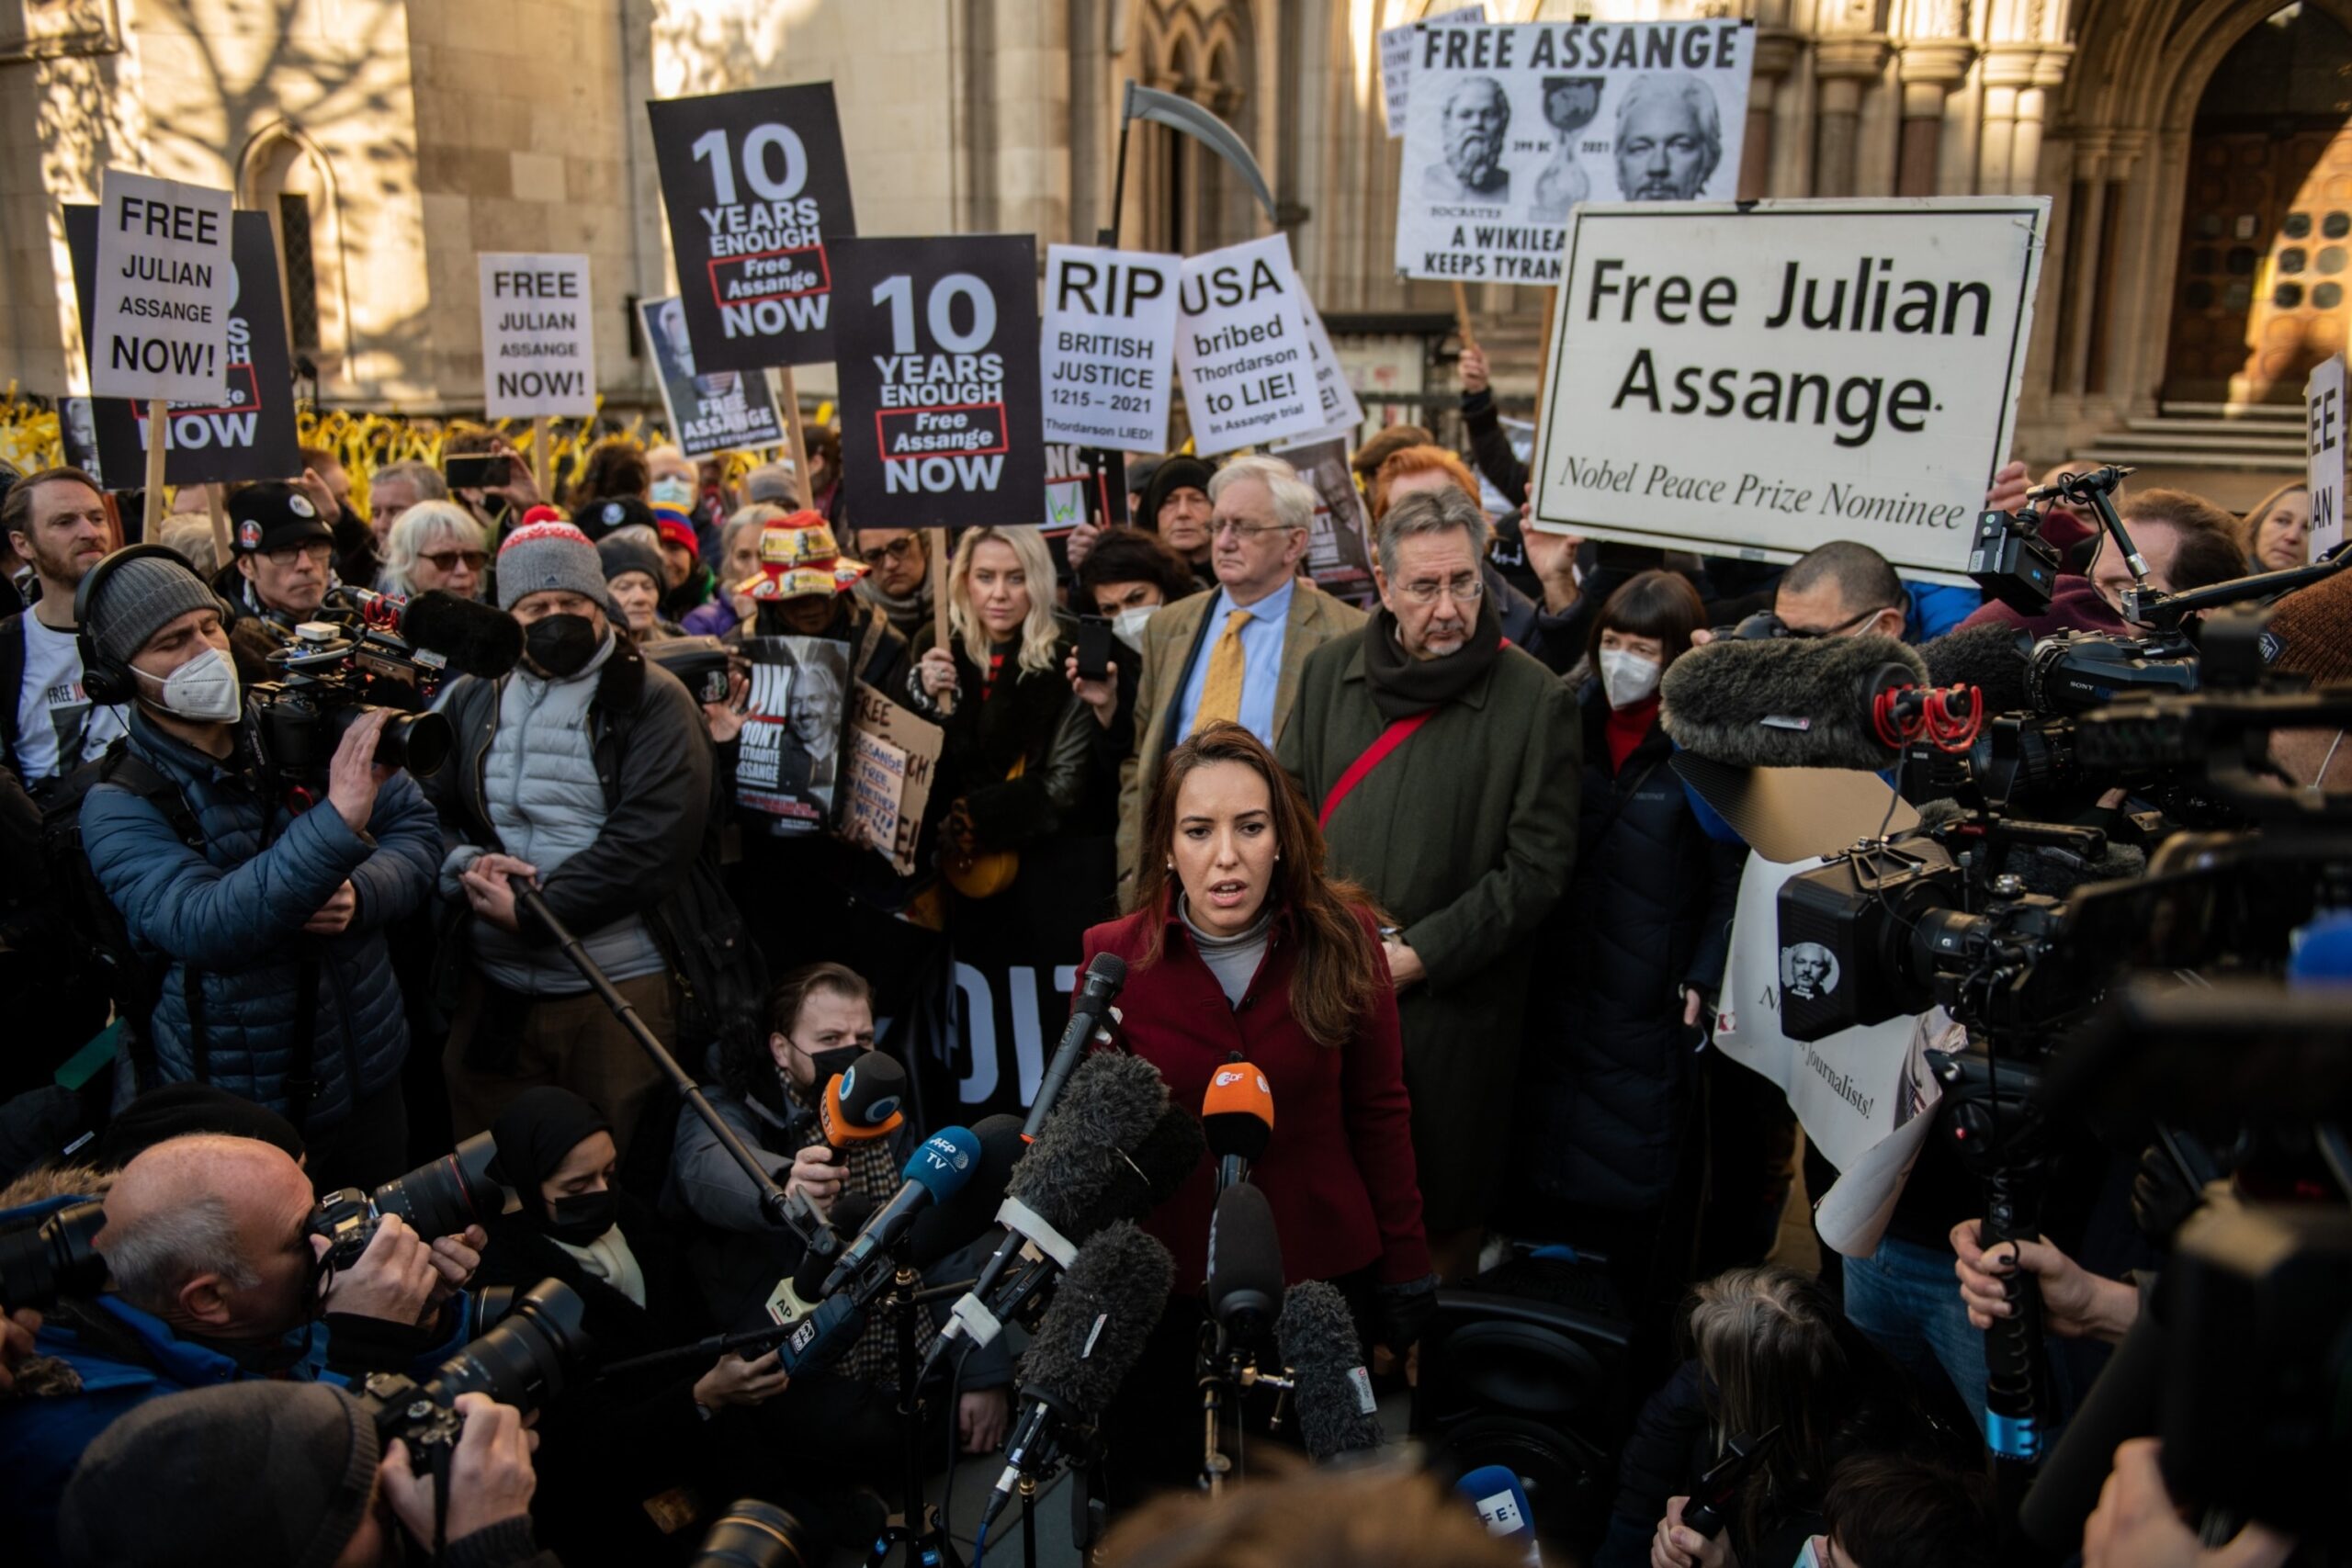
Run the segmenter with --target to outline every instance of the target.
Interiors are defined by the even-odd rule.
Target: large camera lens
[[[396,1213],[426,1241],[459,1233],[470,1224],[487,1224],[504,1208],[505,1189],[487,1175],[487,1167],[497,1152],[490,1134],[482,1133],[464,1141],[451,1153],[377,1189],[372,1196],[379,1213]]]
[[[755,1499],[744,1499],[733,1504],[707,1534],[695,1562],[695,1568],[796,1568],[820,1560],[816,1541],[797,1517],[779,1506]]]
[[[431,1403],[449,1407],[462,1393],[479,1392],[526,1412],[538,1409],[563,1391],[567,1368],[584,1358],[589,1342],[583,1329],[584,1305],[574,1291],[549,1278],[515,1301],[498,1325],[467,1345],[438,1368],[433,1380],[421,1392]]]
[[[454,730],[444,715],[433,712],[395,712],[380,732],[374,761],[383,766],[407,770],[413,776],[424,777],[437,773],[455,748]],[[377,710],[377,705],[355,703],[336,705],[328,711],[327,721],[337,742],[344,732],[365,715]]]
[[[61,1296],[96,1293],[107,1280],[107,1263],[95,1248],[94,1238],[106,1223],[102,1204],[94,1201],[66,1206],[47,1216],[40,1224],[0,1235],[0,1310],[45,1307]]]

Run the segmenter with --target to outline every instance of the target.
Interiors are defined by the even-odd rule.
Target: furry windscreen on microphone
[[[1179,1106],[1170,1105],[1143,1141],[1130,1152],[1134,1167],[1117,1172],[1087,1212],[1065,1234],[1079,1241],[1102,1225],[1119,1219],[1138,1220],[1168,1200],[1198,1166],[1208,1151],[1200,1122]]]
[[[1880,744],[1871,728],[1870,697],[1889,665],[1914,685],[1928,685],[1927,666],[1917,651],[1887,637],[1718,640],[1691,649],[1667,670],[1661,684],[1661,719],[1672,739],[1687,750],[1736,766],[1882,769],[1895,761],[1896,752]]]
[[[1126,1152],[1141,1145],[1169,1108],[1168,1089],[1157,1068],[1140,1057],[1106,1051],[1082,1060],[1027,1154],[1015,1168],[1007,1191],[1061,1230],[1077,1222],[1130,1165]]]
[[[2137,878],[2146,873],[2146,852],[2134,846],[2109,841],[2098,856],[2086,859],[2054,846],[2010,845],[1991,874],[2016,875],[2029,893],[2064,898],[2080,886],[2095,883]],[[1964,808],[1955,800],[1940,799],[1923,803],[1918,809],[1921,830],[1939,829],[1963,816]]]
[[[408,602],[401,615],[401,635],[413,645],[441,654],[453,671],[493,680],[512,671],[522,657],[525,636],[520,623],[510,615],[488,605],[438,590],[431,590]]]
[[[1328,1282],[1310,1280],[1289,1289],[1276,1329],[1280,1353],[1294,1375],[1300,1439],[1312,1458],[1321,1461],[1343,1453],[1377,1449],[1384,1439],[1355,1325],[1342,1295]]]
[[[1921,651],[1933,683],[1941,687],[1962,682],[1978,688],[1984,698],[1983,712],[1988,716],[2025,711],[2030,706],[2028,687],[2030,637],[2011,625],[1991,623],[1960,628],[1926,643]]]
[[[1081,1419],[1091,1420],[1108,1406],[1164,1309],[1173,1280],[1173,1260],[1160,1242],[1124,1221],[1105,1228],[1079,1249],[1020,1364],[1023,1392],[1059,1402]]]

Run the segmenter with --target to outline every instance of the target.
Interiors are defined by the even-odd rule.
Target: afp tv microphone
[[[820,1289],[829,1296],[853,1279],[875,1254],[890,1252],[925,1209],[956,1194],[971,1178],[980,1164],[980,1142],[969,1129],[950,1126],[929,1139],[910,1157],[902,1172],[903,1185],[845,1248]]]

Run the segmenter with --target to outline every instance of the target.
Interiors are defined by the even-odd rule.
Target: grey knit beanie
[[[368,1510],[381,1450],[377,1429],[354,1396],[333,1385],[256,1380],[205,1388],[146,1402],[110,1425],[86,1450],[61,1500],[57,1528],[64,1559],[73,1564],[172,1563],[271,1568],[329,1568],[358,1531]]]
[[[170,622],[191,610],[227,611],[221,601],[186,562],[175,556],[145,556],[123,562],[109,571],[89,610],[92,636],[100,653],[109,661],[127,665],[151,637]]]
[[[543,522],[517,528],[502,546],[497,558],[496,580],[500,609],[511,610],[517,602],[531,593],[549,590],[568,590],[601,604],[607,603],[605,578],[596,548],[582,532],[567,523]]]

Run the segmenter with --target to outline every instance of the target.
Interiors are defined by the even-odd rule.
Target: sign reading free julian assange
[[[1544,387],[1532,522],[1541,528],[1758,559],[1788,560],[1829,539],[1868,543],[1909,576],[1959,582],[1981,501],[2010,443],[2049,206],[2046,198],[1953,198],[1686,205],[1584,205],[1573,218]]]

